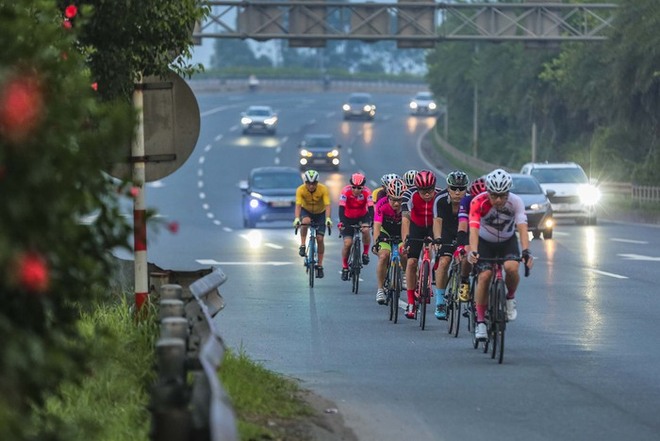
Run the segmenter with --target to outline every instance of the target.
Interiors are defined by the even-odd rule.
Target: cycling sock
[[[515,297],[515,290],[511,291],[509,291],[506,296],[507,300],[514,299]]]
[[[414,290],[410,289],[407,290],[408,304],[414,304],[415,299],[414,298]]]
[[[439,306],[445,304],[444,299],[445,289],[441,289],[436,287],[434,287],[434,291],[436,298],[436,306]]]
[[[370,245],[365,243],[363,246],[363,254],[367,254],[369,253]]]
[[[477,322],[482,322],[485,320],[485,316],[487,305],[483,305],[477,304],[476,307],[477,318]]]
[[[342,258],[343,269],[344,268],[348,268],[348,258],[346,257],[347,258]]]

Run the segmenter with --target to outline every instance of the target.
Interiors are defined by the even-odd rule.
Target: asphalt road
[[[518,296],[518,320],[507,328],[505,358],[501,365],[473,347],[464,326],[458,339],[448,335],[446,323],[429,316],[425,332],[401,315],[398,325],[387,321],[386,308],[375,304],[375,266],[365,267],[359,295],[351,294],[350,285],[339,278],[341,241],[334,235],[327,239],[326,276],[310,290],[297,250],[298,240],[288,222],[261,225],[255,230],[242,229],[239,183],[253,167],[276,164],[296,166],[296,144],[306,132],[332,132],[344,147],[341,173],[322,173],[322,180],[330,186],[334,197],[352,172],[361,169],[374,184],[382,174],[428,167],[419,154],[419,137],[434,124],[432,118],[409,117],[406,112],[407,95],[375,95],[379,110],[375,122],[342,121],[340,107],[344,94],[326,93],[199,94],[198,98],[202,115],[202,129],[197,147],[186,164],[174,174],[147,187],[147,206],[157,209],[162,221],[179,221],[180,229],[176,235],[155,227],[149,230],[148,260],[165,269],[186,270],[220,265],[230,280],[221,288],[227,306],[216,318],[221,333],[229,347],[240,348],[272,370],[300,379],[304,386],[334,401],[359,440],[526,440],[659,440],[660,428],[656,413],[660,407],[659,302],[655,277],[660,269],[660,236],[656,227],[602,221],[597,227],[559,224],[551,241],[533,240],[530,248],[537,259],[531,277],[522,280]],[[250,104],[267,104],[279,111],[281,122],[276,136],[242,136],[238,125],[239,113]]]

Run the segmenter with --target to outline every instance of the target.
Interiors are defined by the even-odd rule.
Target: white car
[[[591,183],[587,175],[579,164],[572,162],[562,163],[527,163],[521,169],[521,173],[531,175],[537,179],[548,196],[552,206],[553,215],[555,219],[574,219],[577,223],[595,225],[597,221],[597,208],[601,195],[600,190]]]
[[[276,132],[278,121],[278,117],[271,107],[267,106],[250,106],[246,111],[241,113],[241,125],[243,134],[247,134],[250,132],[258,131],[267,133],[273,136]]]
[[[411,100],[409,104],[410,113],[413,115],[436,115],[438,112],[438,108],[437,104],[433,98],[433,95],[429,92],[418,92]]]

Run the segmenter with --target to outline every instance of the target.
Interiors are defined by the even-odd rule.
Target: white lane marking
[[[199,161],[198,159],[199,164],[204,164],[205,160],[205,157],[204,156],[200,156]]]
[[[214,214],[209,212],[209,213],[206,214],[207,218],[212,219],[214,218]]]
[[[154,188],[160,188],[165,187],[165,184],[160,180],[155,181],[150,183],[146,183],[147,187]]]
[[[619,242],[635,244],[647,244],[650,242],[646,241],[634,240],[629,239],[615,238],[611,238],[610,240],[612,241]]]
[[[228,106],[221,106],[206,111],[201,113],[200,114],[201,117],[204,117],[221,111],[231,108]]]
[[[203,175],[204,173],[202,168],[199,168],[197,173],[198,177],[203,177]]]
[[[275,150],[276,154],[277,154],[281,153],[282,149],[283,148],[279,145],[278,145]]]
[[[199,198],[203,200],[204,198],[205,200],[206,196],[204,192],[200,192],[199,194]]]
[[[620,279],[628,279],[628,277],[621,275],[616,274],[602,271],[594,269],[591,269],[591,271],[598,274],[615,278]]]
[[[222,136],[224,135],[221,134],[217,135],[214,139],[216,142],[221,140],[224,137]]]
[[[232,228],[228,227],[223,227],[223,230],[226,232],[232,232],[233,230]]]
[[[213,221],[214,224],[219,226],[220,225],[223,223],[219,220],[215,219]]]
[[[200,180],[199,182],[198,180],[197,186],[198,184],[198,188],[203,188],[204,186],[204,182]]]
[[[274,163],[277,165],[281,164],[280,163],[280,161],[279,157],[275,157]]]
[[[270,247],[271,248],[280,250],[284,248],[285,247],[276,244],[270,243],[264,243],[264,246]]]
[[[239,262],[221,261],[217,261],[213,259],[196,259],[196,262],[203,265],[248,265],[271,266],[277,266],[292,265],[294,262],[272,261],[249,261]]]
[[[660,257],[655,257],[636,254],[616,254],[619,256],[627,260],[648,261],[653,261],[658,262],[660,261]]]
[[[203,205],[202,203],[202,208],[205,210],[209,210],[210,208],[209,204],[205,203]]]
[[[209,143],[206,147],[205,145],[204,152],[209,152],[211,149],[212,147]]]

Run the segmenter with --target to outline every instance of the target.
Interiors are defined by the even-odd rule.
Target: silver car
[[[546,193],[541,187],[539,183],[533,176],[521,174],[512,174],[513,184],[511,191],[522,199],[524,204],[528,222],[528,230],[532,233],[534,238],[540,238],[542,233],[544,239],[551,239],[553,235],[554,221],[552,207],[548,197],[555,194],[551,190]]]
[[[246,111],[241,113],[241,125],[243,134],[247,134],[251,132],[264,132],[273,136],[276,132],[278,121],[278,117],[271,107],[267,106],[250,106]]]
[[[411,100],[409,104],[410,113],[413,115],[436,115],[438,112],[438,106],[430,92],[418,92]]]

